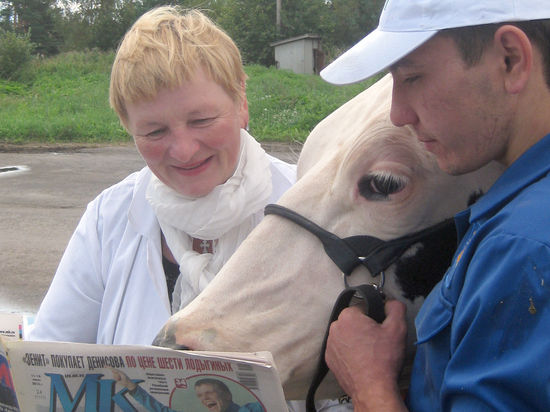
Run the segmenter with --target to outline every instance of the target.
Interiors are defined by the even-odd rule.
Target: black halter
[[[392,264],[412,245],[442,230],[446,230],[450,226],[454,226],[454,219],[448,219],[433,226],[399,238],[387,241],[374,237],[366,235],[353,236],[345,238],[341,238],[319,226],[310,220],[289,209],[276,204],[268,204],[265,208],[264,215],[273,214],[278,215],[290,220],[312,233],[321,241],[327,254],[345,275],[349,276],[357,266],[362,265],[368,269],[372,276],[376,276],[383,272]]]
[[[438,233],[449,229],[449,225],[454,227],[454,219],[448,219],[433,226],[399,238],[387,241],[367,235],[363,235],[341,238],[319,226],[310,220],[289,209],[276,204],[268,204],[265,208],[265,215],[274,214],[288,219],[314,234],[321,242],[327,254],[345,275],[345,289],[339,296],[333,308],[323,343],[317,370],[308,392],[306,400],[306,412],[315,412],[314,400],[316,390],[321,383],[328,370],[324,357],[330,324],[337,319],[341,311],[350,304],[351,298],[356,297],[362,299],[366,314],[380,323],[384,320],[384,296],[381,288],[375,285],[367,284],[354,287],[348,287],[347,278],[359,265],[365,266],[374,277],[383,274],[385,270],[401,257],[404,252],[414,244]]]

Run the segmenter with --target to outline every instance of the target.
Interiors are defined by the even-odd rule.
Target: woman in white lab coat
[[[125,36],[117,52],[111,73],[110,102],[124,126],[132,136],[147,166],[106,190],[90,203],[70,241],[37,316],[30,339],[115,344],[150,344],[169,316],[194,298],[208,283],[262,217],[265,204],[276,201],[295,180],[295,167],[268,155],[247,132],[248,114],[244,73],[239,52],[232,40],[199,11],[181,12],[178,8],[162,7],[151,11],[142,16]]]
[[[147,166],[104,191],[89,204],[70,241],[46,296],[40,307],[30,339],[111,344],[150,344],[171,314],[183,307],[202,291],[249,233],[262,219],[265,205],[276,201],[295,181],[296,167],[268,155],[246,130],[249,119],[244,72],[239,51],[232,40],[202,13],[194,10],[183,12],[176,7],[160,7],[143,15],[126,34],[117,52],[111,74],[110,101],[122,124],[133,137],[136,145]],[[319,401],[320,410],[351,410],[351,405],[339,405],[334,401]],[[291,411],[304,411],[304,402],[290,402]]]

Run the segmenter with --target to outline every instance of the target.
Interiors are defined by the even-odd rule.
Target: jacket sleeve
[[[100,216],[101,195],[89,204],[68,244],[49,289],[40,307],[33,327],[29,335],[29,340],[83,342],[88,343],[95,343],[97,334],[101,305],[104,289],[100,271],[101,257],[100,233],[102,224]]]
[[[550,391],[547,386],[550,381],[550,370],[545,366],[550,354],[550,341],[548,337],[548,321],[550,317],[550,247],[542,242],[508,233],[502,233],[484,239],[470,263],[461,296],[456,305],[450,337],[450,357],[445,371],[441,390],[442,410],[464,411],[479,410],[517,411],[522,410],[546,410],[550,402]]]
[[[152,412],[177,412],[164,405],[157,400],[151,395],[138,385],[134,393],[129,392],[135,400],[145,407],[146,410]]]

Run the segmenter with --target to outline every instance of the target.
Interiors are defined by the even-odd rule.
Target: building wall
[[[314,49],[319,49],[319,40],[315,39],[301,39],[296,41],[280,44],[275,46],[275,59],[279,68],[284,69],[288,69],[296,73],[305,74],[314,74],[315,70]]]

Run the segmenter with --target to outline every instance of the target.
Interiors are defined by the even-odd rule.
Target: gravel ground
[[[127,145],[86,147],[75,145],[41,146],[18,146],[0,145],[0,261],[3,285],[0,289],[0,311],[35,313],[50,283],[65,247],[88,202],[105,188],[119,181],[130,173],[143,167],[144,163],[132,143]],[[265,143],[263,145],[267,152],[288,162],[296,163],[301,148],[301,144]],[[19,166],[19,171],[1,172],[13,166]]]

